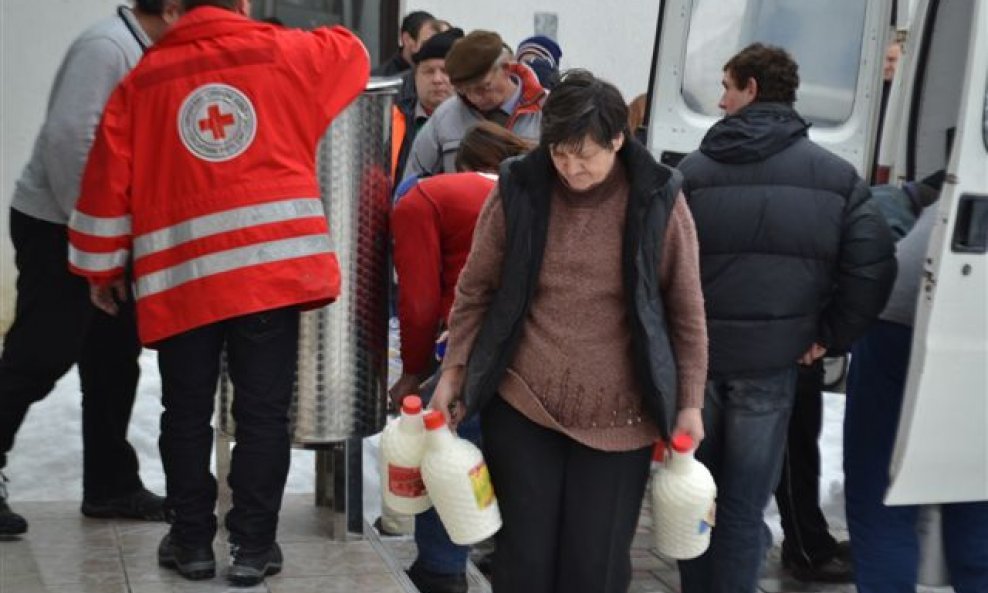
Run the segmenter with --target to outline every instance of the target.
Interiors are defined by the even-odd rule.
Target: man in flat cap
[[[534,72],[526,66],[516,63],[499,34],[490,31],[476,30],[454,43],[446,57],[445,68],[456,94],[440,105],[416,136],[402,177],[423,176],[455,171],[454,158],[461,139],[473,126],[484,120],[494,121],[520,136],[537,142],[541,125],[541,109],[547,95]]]
[[[404,168],[414,140],[418,132],[440,104],[455,93],[445,67],[445,60],[453,44],[464,36],[462,29],[452,28],[429,38],[412,57],[414,65],[412,71],[403,75],[403,84],[393,108],[392,129],[392,174],[396,182],[402,179]]]

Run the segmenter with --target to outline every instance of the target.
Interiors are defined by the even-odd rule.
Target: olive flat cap
[[[455,42],[446,57],[445,68],[452,84],[456,85],[470,82],[484,76],[494,65],[504,51],[504,44],[502,38],[495,32],[480,30],[475,30]]]

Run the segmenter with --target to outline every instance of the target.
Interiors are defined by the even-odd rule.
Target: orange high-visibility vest
[[[395,184],[399,183],[401,180],[396,178],[398,173],[397,168],[402,147],[407,131],[406,117],[396,104],[392,108],[392,127],[391,156],[391,176]]]

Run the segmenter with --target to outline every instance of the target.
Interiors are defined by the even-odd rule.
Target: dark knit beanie
[[[453,28],[446,31],[435,34],[427,39],[421,46],[418,52],[412,55],[413,62],[417,64],[425,60],[434,59],[444,59],[447,55],[455,42],[464,36],[464,32],[459,28]]]
[[[548,62],[549,67],[557,70],[562,56],[562,52],[558,44],[549,37],[542,35],[537,35],[525,39],[519,45],[516,54],[516,58],[519,62],[528,63],[532,60],[540,58]]]
[[[445,68],[453,85],[467,83],[482,78],[494,65],[504,52],[504,44],[502,38],[495,32],[480,30],[475,30],[454,43],[446,57]]]

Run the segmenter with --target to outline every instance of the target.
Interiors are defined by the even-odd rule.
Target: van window
[[[914,85],[915,99],[912,104],[907,135],[907,160],[905,173],[908,179],[921,179],[946,167],[949,161],[960,111],[969,48],[976,4],[971,2],[941,2],[929,4],[935,11],[929,12],[925,26],[929,32],[917,58],[917,80]]]
[[[755,41],[783,47],[791,53],[799,65],[800,84],[797,94],[796,108],[804,118],[819,126],[838,126],[849,119],[853,109],[867,4],[859,0],[829,0],[825,2],[808,2],[804,0],[694,0],[687,41],[687,51],[682,93],[686,106],[704,115],[721,116],[718,104],[722,90],[721,83],[723,65],[739,50]]]

